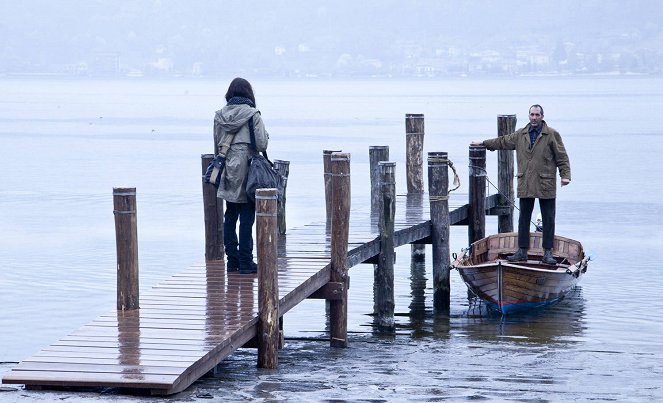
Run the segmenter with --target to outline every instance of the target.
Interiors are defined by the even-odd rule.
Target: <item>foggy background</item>
[[[660,74],[663,70],[663,1],[584,0],[524,1],[506,0],[424,1],[360,0],[344,1],[277,0],[237,1],[201,0],[176,1],[172,0],[0,0],[0,76],[129,77],[215,77],[244,74],[254,77],[410,77],[515,76],[538,74]]]

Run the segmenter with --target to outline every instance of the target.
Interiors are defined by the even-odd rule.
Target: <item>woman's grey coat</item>
[[[571,172],[569,159],[560,135],[556,130],[548,126],[544,120],[542,129],[540,134],[531,148],[531,143],[529,133],[530,124],[509,135],[482,141],[488,150],[516,150],[517,162],[517,198],[534,198],[551,199],[556,197],[556,173],[559,168],[560,178],[571,179]]]
[[[246,184],[250,158],[256,153],[251,147],[250,134],[247,122],[253,117],[256,146],[258,152],[266,151],[268,143],[269,135],[265,129],[260,113],[257,109],[245,104],[239,105],[227,105],[215,113],[214,126],[215,154],[218,155],[225,137],[234,134],[234,138],[226,157],[226,163],[217,192],[217,197],[233,203],[245,203],[249,201],[246,196]]]

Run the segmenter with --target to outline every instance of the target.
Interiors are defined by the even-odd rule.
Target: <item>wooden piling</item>
[[[485,237],[485,222],[486,212],[485,208],[486,186],[486,148],[483,146],[469,146],[469,170],[468,195],[469,201],[468,224],[468,240],[470,245],[474,242]]]
[[[514,150],[498,150],[498,186],[501,211],[498,217],[498,233],[514,232],[514,208],[515,196],[513,180],[514,176]],[[516,127],[516,115],[499,115],[497,119],[498,121],[498,137],[504,136],[513,133]]]
[[[424,123],[424,114],[406,114],[405,122],[406,130],[406,168],[407,190],[407,194],[422,194],[424,191],[423,168]],[[413,262],[420,262],[425,260],[425,244],[411,244],[411,258]]]
[[[377,213],[380,211],[380,207],[382,200],[380,185],[380,179],[381,173],[378,165],[380,162],[389,160],[389,146],[370,146],[369,149],[370,174],[371,188],[371,213]]]
[[[406,114],[405,125],[406,123],[406,161],[407,193],[424,193],[423,167],[424,124],[424,114]]]
[[[382,161],[378,163],[381,200],[379,207],[379,218],[380,252],[378,258],[378,262],[374,267],[374,316],[376,327],[381,331],[394,331],[394,309],[395,305],[394,290],[394,261],[395,257],[394,240],[395,198],[395,162]]]
[[[331,205],[332,201],[331,186],[331,179],[332,175],[331,168],[331,157],[332,153],[341,152],[341,150],[323,150],[323,160],[324,182],[325,198],[326,218],[328,222],[330,221],[332,209]]]
[[[282,197],[278,199],[277,208],[277,212],[278,232],[282,235],[286,233],[286,197],[287,181],[289,174],[289,166],[290,162],[281,160],[273,160],[275,170],[279,172],[283,176],[284,180],[284,187]]]
[[[113,188],[113,199],[115,222],[117,259],[117,311],[139,309],[139,275],[137,233],[136,188]]]
[[[347,260],[349,229],[349,222],[351,198],[350,175],[350,153],[335,153],[331,153],[331,193],[332,197],[331,232],[331,272],[330,281],[341,286],[340,298],[330,301],[330,328],[331,338],[330,343],[332,347],[347,347],[347,299],[349,282]]]
[[[223,200],[217,197],[217,188],[212,184],[203,182],[202,186],[204,210],[205,238],[205,257],[206,261],[215,261],[224,259],[223,229]],[[214,157],[214,154],[201,154],[203,176]]]
[[[278,367],[278,350],[280,337],[279,326],[279,312],[278,307],[279,301],[277,259],[278,229],[277,218],[278,201],[277,189],[256,189],[256,234],[258,273],[258,301],[259,311],[258,334],[258,367],[274,369]]]
[[[432,253],[433,269],[433,305],[436,310],[448,311],[450,304],[450,244],[449,239],[450,227],[448,195],[449,176],[448,171],[449,161],[447,152],[428,152],[428,182],[431,224]]]

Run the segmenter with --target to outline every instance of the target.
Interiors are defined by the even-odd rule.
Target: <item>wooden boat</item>
[[[541,262],[544,251],[541,245],[542,232],[530,233],[530,247],[527,261],[517,262],[510,262],[505,258],[517,249],[517,233],[512,232],[493,235],[482,239],[472,244],[469,253],[464,252],[463,256],[458,257],[452,265],[459,273],[470,291],[494,309],[503,314],[545,306],[560,301],[568,292],[574,288],[587,269],[589,257],[585,256],[581,243],[572,239],[556,236],[554,240],[553,255],[557,261],[557,265],[549,265]]]

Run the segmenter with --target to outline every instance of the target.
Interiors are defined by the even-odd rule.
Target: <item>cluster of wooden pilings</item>
[[[500,151],[498,155],[498,193],[495,198],[486,197],[486,147],[469,147],[469,163],[468,204],[456,210],[468,209],[464,219],[450,220],[449,202],[449,167],[453,167],[447,152],[429,152],[427,156],[428,180],[428,198],[430,205],[430,236],[421,243],[410,246],[412,261],[425,261],[425,243],[432,243],[433,289],[433,303],[435,310],[448,311],[450,300],[450,265],[449,225],[468,225],[468,244],[485,237],[485,214],[498,215],[498,232],[513,232],[514,171],[513,151]],[[329,283],[319,294],[329,301],[330,345],[336,347],[347,347],[348,286],[349,282],[347,258],[350,212],[350,154],[337,150],[323,150],[323,170],[327,226],[331,236],[331,275]],[[259,282],[259,301],[258,366],[274,369],[278,364],[279,329],[277,259],[278,236],[286,233],[285,208],[285,192],[281,199],[277,198],[275,189],[259,189],[256,193],[256,246]],[[371,146],[369,150],[371,191],[371,212],[378,217],[380,252],[378,256],[365,262],[374,264],[374,315],[378,329],[389,331],[394,329],[394,249],[395,173],[396,163],[389,160],[389,146]],[[114,197],[117,249],[117,310],[127,310],[139,308],[138,285],[138,266],[135,188],[114,188]],[[424,119],[423,114],[407,114],[405,118],[407,196],[424,195],[423,165]],[[205,257],[207,261],[223,260],[223,201],[217,198],[215,186],[203,184],[205,235]],[[498,115],[498,136],[515,131],[516,115]],[[274,166],[287,179],[289,172],[289,161],[276,160]],[[213,158],[213,154],[203,154],[201,158],[203,174]]]

